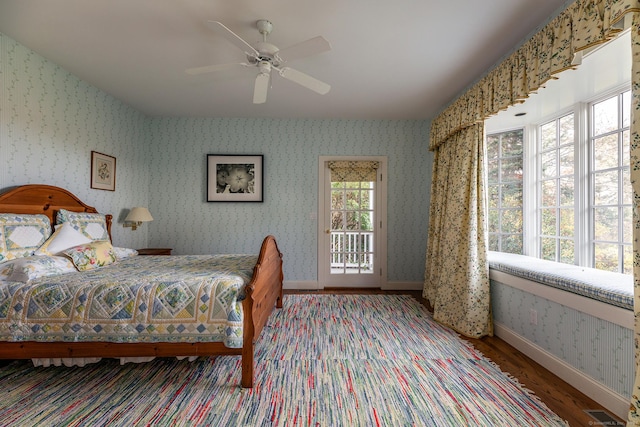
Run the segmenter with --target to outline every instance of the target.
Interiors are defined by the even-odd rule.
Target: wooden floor
[[[582,393],[501,339],[495,336],[478,339],[466,339],[477,349],[499,366],[501,370],[508,373],[515,378],[525,387],[531,391],[553,411],[568,422],[571,427],[594,426],[605,425],[609,426],[624,425],[623,421]],[[422,298],[420,291],[394,292],[389,292],[372,289],[351,289],[333,288],[320,291],[285,291],[285,293],[355,293],[364,294],[399,293],[411,295],[431,310],[427,301]],[[585,412],[587,410],[601,410],[606,412],[619,422],[617,423],[603,423],[597,421]]]

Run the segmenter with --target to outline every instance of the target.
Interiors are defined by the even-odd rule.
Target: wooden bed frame
[[[221,342],[168,343],[163,342],[149,343],[73,342],[0,342],[0,359],[63,358],[108,357],[150,357],[242,355],[242,367],[241,386],[247,388],[253,387],[254,371],[254,344],[275,306],[281,309],[283,297],[282,286],[283,281],[282,256],[273,236],[267,236],[262,244],[251,282],[245,288],[246,296],[242,303],[244,315],[242,348],[228,348]],[[53,186],[36,184],[19,186],[0,194],[0,213],[33,214],[43,214],[48,216],[53,226],[57,212],[62,209],[78,212],[98,212],[95,208],[85,204],[67,190]],[[109,234],[111,236],[112,215],[106,215]]]

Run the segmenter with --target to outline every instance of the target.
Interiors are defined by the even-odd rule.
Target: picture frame
[[[243,155],[207,154],[207,202],[264,202],[264,160],[263,155]]]
[[[116,158],[96,151],[91,151],[91,180],[90,185],[92,189],[95,189],[111,191],[115,191],[116,175]]]

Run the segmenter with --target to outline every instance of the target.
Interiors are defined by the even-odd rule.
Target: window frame
[[[620,97],[619,111],[625,112],[622,95],[631,89],[630,84],[624,84],[603,92],[595,96],[558,111],[526,125],[494,130],[486,135],[496,135],[516,130],[523,129],[523,197],[522,201],[523,217],[523,247],[522,254],[541,259],[541,247],[540,242],[542,197],[540,188],[541,166],[541,155],[540,126],[573,113],[574,117],[574,247],[574,265],[595,268],[594,249],[594,218],[592,202],[594,196],[592,146],[592,106],[612,97]],[[621,268],[620,257],[624,260],[624,249],[619,257],[619,272],[625,274]],[[624,183],[624,175],[619,171],[618,183]],[[619,245],[624,245],[624,235],[619,235]],[[628,127],[617,128],[616,132],[624,132]],[[619,124],[623,123],[623,117],[619,114]],[[623,201],[623,195],[619,194],[619,201]],[[619,219],[619,231],[622,226]],[[623,209],[618,204],[619,212]],[[619,184],[620,193],[623,187]],[[487,166],[487,176],[490,171]]]

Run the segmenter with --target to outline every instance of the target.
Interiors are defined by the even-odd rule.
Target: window
[[[591,234],[592,263],[595,268],[632,274],[632,190],[630,182],[629,155],[630,129],[630,90],[591,104],[590,111],[592,119],[590,129],[590,178],[592,190],[590,194],[590,210],[593,223]]]
[[[631,92],[627,90],[610,94],[589,104],[578,104],[570,111],[532,127],[533,131],[515,130],[487,135],[489,240],[489,250],[525,254],[549,260],[629,274],[632,268],[632,193],[629,168],[630,124]],[[523,164],[530,165],[531,176],[523,175]],[[530,215],[523,215],[523,205],[531,204]],[[525,135],[530,136],[532,143],[527,145],[523,143]],[[535,188],[535,192],[523,193],[523,188]],[[527,233],[535,235],[528,239]]]
[[[539,126],[539,162],[540,166],[537,183],[540,196],[539,209],[540,226],[539,233],[539,244],[540,252],[538,256],[543,259],[567,263],[575,263],[575,235],[574,212],[575,189],[574,184],[574,114],[571,113]]]
[[[523,250],[523,145],[524,131],[520,129],[487,136],[488,185],[489,201],[488,209],[489,223],[489,250],[521,254]]]

